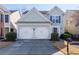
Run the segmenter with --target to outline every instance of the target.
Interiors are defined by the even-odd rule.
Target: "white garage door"
[[[34,28],[28,27],[19,27],[21,28],[17,30],[19,30],[18,35],[19,33],[19,38],[22,39],[49,39],[49,29],[46,27],[38,27]]]
[[[33,33],[33,32],[32,28],[28,27],[21,27],[19,30],[19,38],[22,39],[32,39]]]
[[[49,29],[45,27],[39,27],[38,29],[37,27],[35,33],[36,39],[49,39]]]

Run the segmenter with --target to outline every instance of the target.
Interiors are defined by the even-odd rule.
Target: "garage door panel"
[[[35,31],[36,35],[35,33],[36,36],[36,39],[48,39],[49,35],[48,29],[44,27],[40,27],[42,28],[36,28],[36,33]]]
[[[19,36],[23,39],[32,39],[33,33],[33,32],[32,28],[26,27],[22,27],[19,32],[21,33],[19,33],[20,35]]]

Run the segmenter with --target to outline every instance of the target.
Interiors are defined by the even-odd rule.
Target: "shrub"
[[[73,34],[68,32],[65,32],[65,34],[67,34],[71,35],[72,38]]]
[[[71,35],[69,34],[63,33],[65,34],[61,34],[60,37],[60,39],[66,40],[67,38],[71,38]]]
[[[15,41],[16,39],[16,33],[14,32],[10,32],[6,34],[6,40],[11,41]]]
[[[59,41],[58,33],[52,33],[51,36],[51,41]]]
[[[64,39],[64,34],[61,34],[60,37],[60,39]]]

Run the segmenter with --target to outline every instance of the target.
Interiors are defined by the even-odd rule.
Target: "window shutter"
[[[1,28],[1,36],[3,36],[3,28]]]
[[[59,16],[59,23],[61,23],[61,16]]]
[[[5,15],[5,22],[9,22],[9,15]]]
[[[3,22],[3,14],[1,14],[1,22]]]
[[[50,20],[52,21],[52,16],[50,16]]]

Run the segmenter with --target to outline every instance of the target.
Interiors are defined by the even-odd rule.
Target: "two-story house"
[[[60,36],[60,34],[64,33],[64,12],[59,8],[55,6],[54,8],[53,8],[49,11],[40,11],[35,8],[32,8],[31,10],[23,12],[22,16],[18,21],[16,24],[17,26],[17,39],[50,39],[51,37],[51,33],[53,32],[57,32]]]
[[[15,33],[17,31],[17,27],[15,23],[19,20],[21,16],[19,11],[17,10],[9,10],[2,5],[0,5],[0,38],[5,38],[6,34],[6,33],[14,31]]]
[[[6,8],[2,5],[0,5],[0,38],[4,38],[6,33],[10,31],[10,21],[9,17],[10,13],[7,9],[8,8]]]
[[[53,8],[49,11],[48,11],[47,15],[48,19],[52,22],[51,29],[52,27],[52,32],[56,32],[60,34],[59,35],[63,33],[64,33],[64,13],[61,9],[56,6]]]

